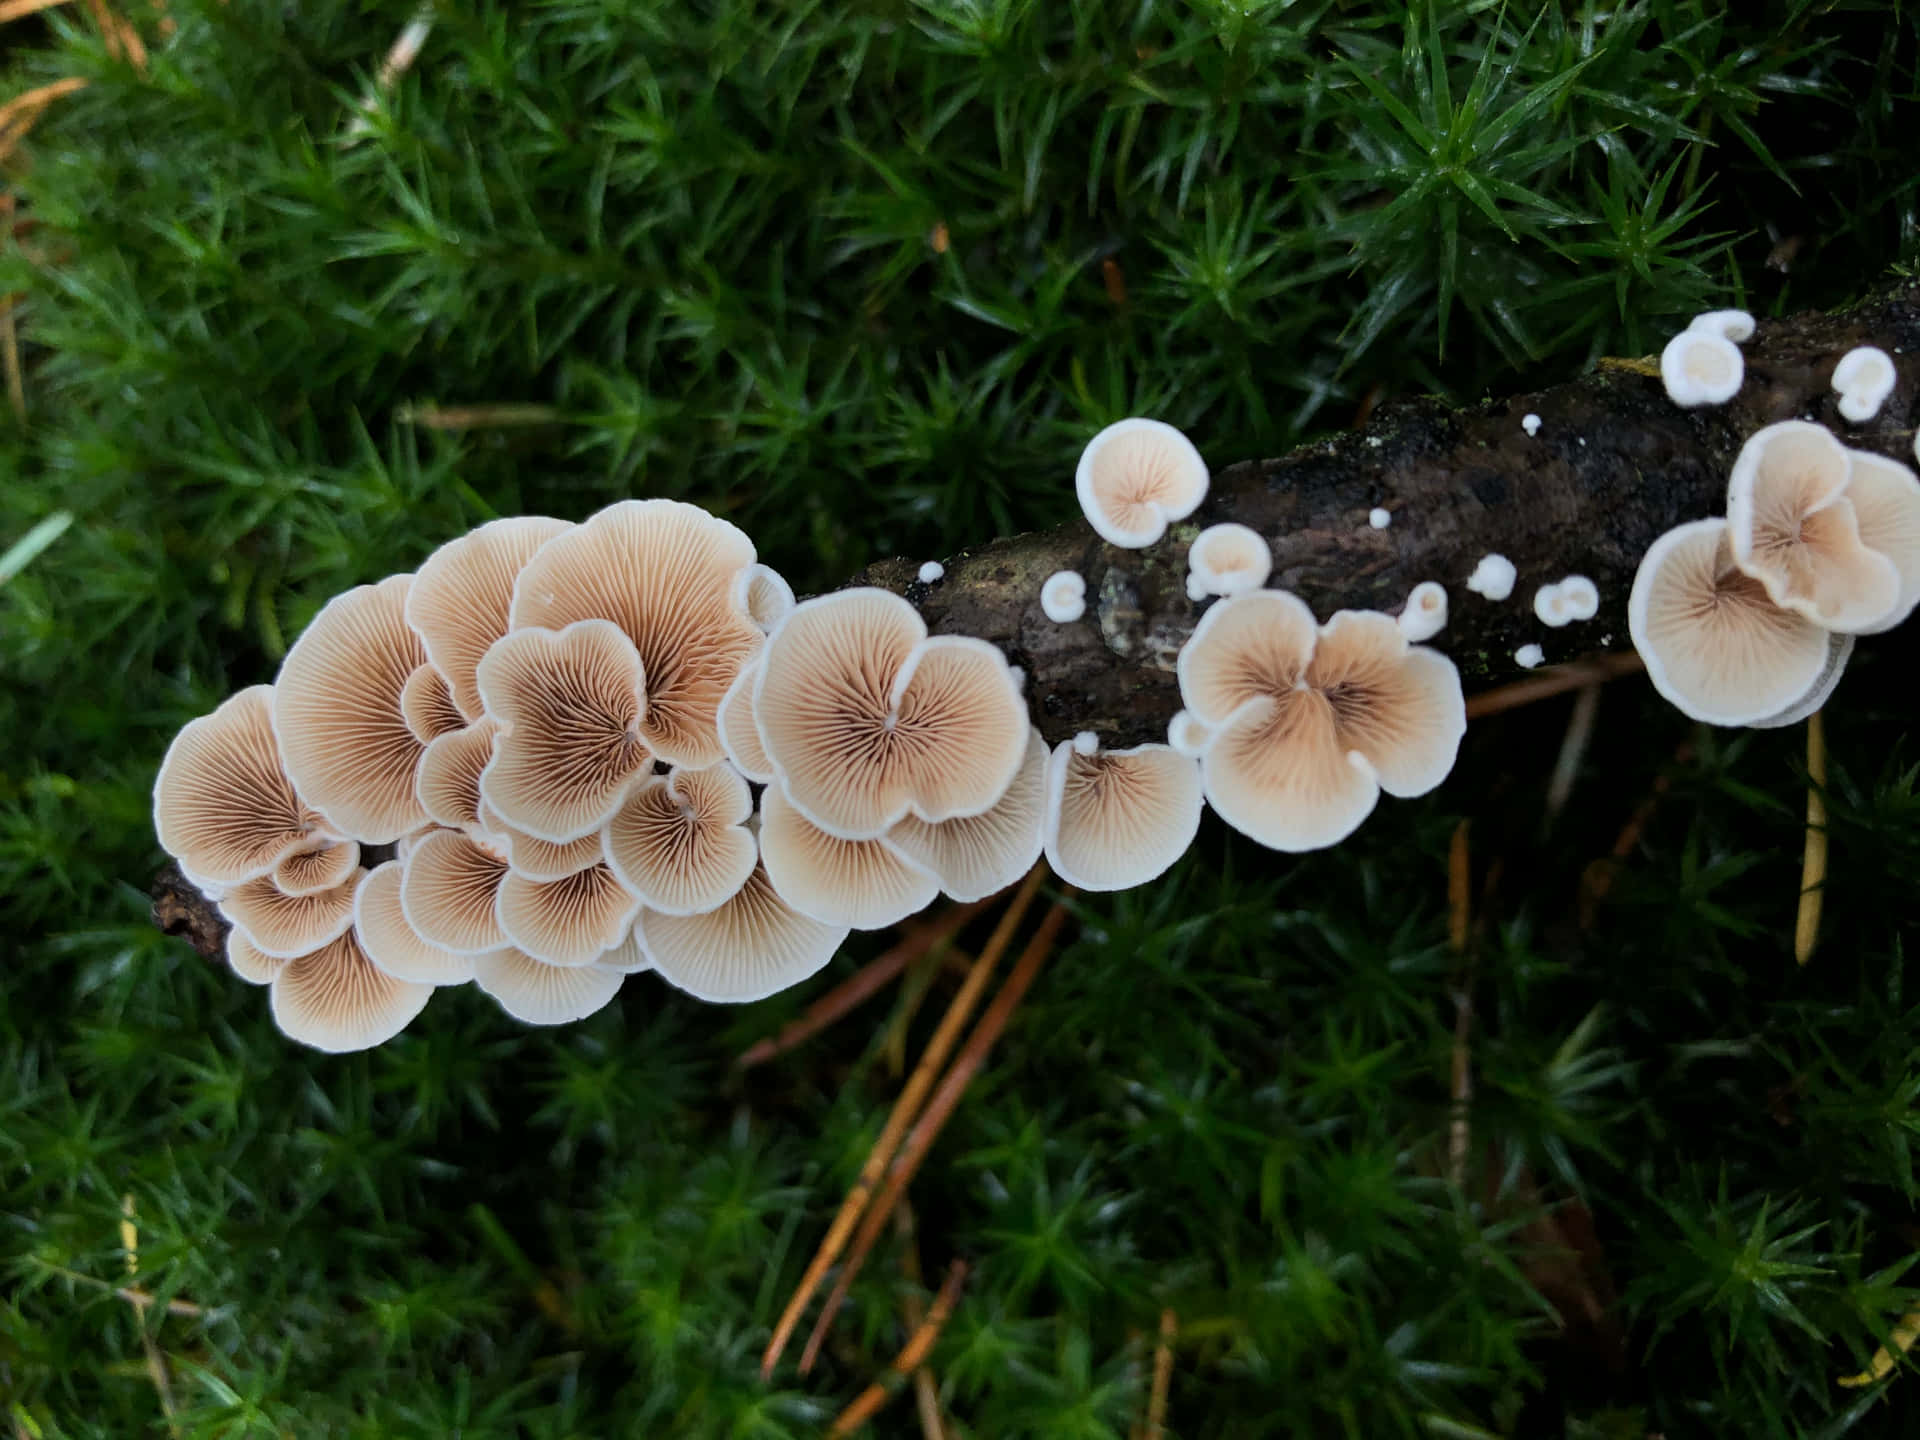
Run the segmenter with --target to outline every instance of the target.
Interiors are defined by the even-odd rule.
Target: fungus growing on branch
[[[500,882],[496,905],[497,920],[511,944],[536,961],[560,967],[588,965],[606,951],[618,945],[632,927],[641,901],[604,863],[596,863],[565,878],[542,882],[509,872]]]
[[[1047,862],[1061,879],[1085,891],[1112,891],[1142,885],[1164,873],[1191,844],[1197,831],[1204,799],[1199,765],[1168,745],[1148,744],[1125,750],[1084,752],[1072,742],[1062,742],[1051,754],[1047,772],[1043,840]]]
[[[1843,418],[1857,424],[1871,420],[1891,393],[1897,380],[1897,371],[1890,356],[1876,346],[1861,346],[1848,351],[1836,365],[1832,377],[1832,388],[1839,396],[1837,407]]]
[[[936,875],[941,890],[956,901],[971,902],[996,893],[1026,875],[1041,854],[1048,750],[1038,731],[1030,728],[1026,755],[1008,788],[988,810],[978,815],[930,823],[909,815],[886,832],[885,843],[913,864]]]
[[[723,1003],[742,1003],[761,999],[804,981],[826,965],[846,937],[848,928],[824,924],[802,915],[783,902],[760,865],[737,894],[715,910],[687,916],[670,916],[643,910],[633,932],[658,973],[670,983],[698,999]]]
[[[1194,540],[1189,550],[1189,594],[1196,598],[1207,595],[1227,596],[1261,588],[1265,584],[1271,569],[1271,552],[1265,540],[1249,527],[1232,522],[1208,527]]]
[[[350,928],[321,948],[287,962],[270,981],[271,1012],[277,1025],[288,1037],[322,1051],[338,1053],[367,1049],[394,1037],[421,1012],[434,990],[432,985],[410,983],[384,973],[373,964]]]
[[[1121,548],[1142,548],[1160,540],[1169,522],[1186,518],[1204,501],[1209,485],[1208,467],[1188,438],[1173,426],[1153,419],[1133,418],[1118,421],[1099,432],[1083,450],[1076,472],[1076,490],[1085,519],[1102,538]]]
[[[546,964],[510,946],[474,959],[474,980],[478,988],[495,1000],[509,1016],[526,1024],[552,1026],[587,1018],[609,1004],[624,982],[623,972],[595,964],[568,966]]]
[[[760,855],[767,876],[777,894],[795,911],[824,925],[865,930],[884,929],[927,907],[938,895],[938,879],[930,869],[915,863],[883,839],[841,839],[812,824],[775,786],[764,793],[761,800]]]
[[[424,837],[405,859],[401,895],[404,917],[413,930],[426,941],[457,954],[475,955],[503,948],[510,942],[496,915],[498,892],[509,870],[505,856],[461,831],[437,830]]]
[[[279,890],[271,876],[258,877],[230,890],[217,904],[220,911],[231,923],[245,931],[262,954],[288,960],[321,948],[343,933],[352,923],[355,890],[363,873],[356,865],[345,880],[326,890],[293,896]]]
[[[425,939],[407,922],[402,902],[404,867],[400,861],[389,861],[373,869],[360,884],[355,898],[353,914],[354,931],[365,954],[378,969],[399,980],[436,986],[462,984],[473,977],[472,956],[450,951]]]
[[[725,762],[702,770],[681,770],[636,781],[603,831],[604,854],[615,875],[650,908],[661,913],[686,914],[712,910],[739,891],[753,871],[758,853],[748,822],[753,810],[753,796],[741,775]]]

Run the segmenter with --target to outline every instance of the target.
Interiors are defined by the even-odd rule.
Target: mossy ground
[[[892,552],[931,557],[1070,513],[1072,458],[1101,422],[1142,411],[1182,424],[1220,464],[1344,426],[1374,393],[1477,397],[1653,349],[1678,318],[1711,304],[1774,313],[1844,301],[1909,256],[1916,191],[1913,14],[1895,5],[1634,0],[1542,6],[1322,0],[577,0],[439,7],[425,51],[356,136],[351,121],[411,0],[130,0],[152,54],[145,74],[108,52],[89,5],[8,24],[5,94],[78,75],[7,164],[15,224],[0,253],[24,362],[25,421],[0,420],[0,545],[57,512],[72,524],[0,590],[0,1257],[0,1390],[14,1436],[794,1436],[814,1434],[903,1341],[898,1250],[867,1269],[818,1373],[757,1380],[758,1350],[897,1087],[887,1042],[905,1002],[889,998],[742,1083],[727,1062],[820,988],[739,1011],[702,1007],[642,979],[589,1024],[538,1034],[455,992],[378,1053],[330,1060],[284,1044],[256,993],[145,924],[150,778],[170,732],[236,687],[269,678],[287,640],[332,592],[415,564],[443,539],[498,513],[582,514],[619,495],[685,495],[741,523],[803,590]],[[963,1254],[975,1269],[933,1360],[957,1434],[1124,1437],[1142,1408],[1143,1349],[1163,1306],[1180,1315],[1170,1428],[1184,1436],[1909,1436],[1920,1376],[1838,1389],[1915,1305],[1916,1004],[1903,970],[1920,844],[1907,640],[1867,644],[1831,710],[1835,860],[1823,947],[1805,970],[1791,960],[1804,793],[1801,731],[1699,735],[1631,680],[1612,686],[1567,810],[1542,818],[1567,701],[1476,726],[1457,777],[1428,801],[1390,804],[1336,852],[1286,861],[1208,827],[1167,882],[1076,904],[1077,923],[913,1189],[928,1273]],[[1487,898],[1472,976],[1471,1184],[1446,1179],[1459,964],[1446,947],[1448,842],[1464,817]],[[141,1286],[206,1310],[170,1319],[118,1299],[124,1195],[136,1197]],[[1650,797],[1658,803],[1584,924],[1581,876]],[[142,1328],[171,1373],[170,1419],[150,1377]],[[874,1433],[919,1433],[903,1397]]]

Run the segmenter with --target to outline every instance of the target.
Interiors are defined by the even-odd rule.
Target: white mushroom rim
[[[1270,574],[1272,561],[1270,548],[1264,538],[1248,526],[1235,523],[1223,523],[1208,527],[1192,542],[1188,556],[1190,573],[1188,591],[1192,599],[1207,595],[1227,596],[1261,588]]]
[[[1409,594],[1397,621],[1401,631],[1410,642],[1417,643],[1430,639],[1444,628],[1448,620],[1449,604],[1446,589],[1435,580],[1418,583]]]
[[[1891,393],[1897,380],[1897,370],[1891,358],[1885,351],[1873,346],[1861,346],[1847,352],[1837,363],[1831,379],[1832,388],[1840,397],[1837,407],[1844,418],[1855,423],[1862,423],[1873,418]]]
[[[1744,376],[1744,363],[1739,348],[1725,335],[1712,330],[1688,328],[1673,336],[1661,354],[1661,374],[1670,401],[1686,408],[1726,403],[1739,392]]]
[[[1210,478],[1206,464],[1190,440],[1178,429],[1161,421],[1135,417],[1115,422],[1096,434],[1083,451],[1076,470],[1076,490],[1085,519],[1102,538],[1121,548],[1142,548],[1160,540],[1170,522],[1186,518],[1205,500]]]

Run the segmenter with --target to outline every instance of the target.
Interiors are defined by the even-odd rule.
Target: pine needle
[[[1795,930],[1795,959],[1800,966],[1807,964],[1818,942],[1828,858],[1827,815],[1824,798],[1827,776],[1827,760],[1822,711],[1816,711],[1807,721],[1807,750],[1808,792],[1806,810],[1806,832],[1800,895]]]

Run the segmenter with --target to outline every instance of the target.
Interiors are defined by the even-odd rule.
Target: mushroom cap
[[[1559,628],[1568,624],[1574,618],[1564,592],[1558,583],[1540,586],[1536,591],[1533,607],[1537,618],[1550,627]]]
[[[1189,564],[1192,575],[1206,593],[1227,596],[1263,587],[1271,571],[1271,551],[1263,537],[1249,527],[1235,523],[1223,523],[1207,527],[1194,541],[1189,550]]]
[[[353,917],[354,931],[364,952],[377,969],[402,981],[438,986],[460,984],[473,979],[473,957],[447,950],[422,938],[406,920],[402,899],[404,867],[400,861],[388,861],[373,869],[362,882],[355,898]]]
[[[1168,729],[1168,744],[1179,754],[1196,759],[1203,755],[1215,737],[1215,731],[1191,711],[1183,709],[1170,718]]]
[[[489,811],[483,810],[482,831],[487,832],[486,819],[494,819],[496,828],[488,832],[505,851],[511,872],[531,880],[546,882],[565,879],[601,862],[604,857],[604,829],[591,832],[565,844],[555,844],[499,824]]]
[[[1046,858],[1059,878],[1083,890],[1103,891],[1130,888],[1158,878],[1187,850],[1196,835],[1204,802],[1200,765],[1167,745],[1152,744],[1085,755],[1067,741],[1056,747],[1048,765],[1043,835]]]
[[[593,962],[595,967],[609,970],[625,975],[652,969],[652,963],[641,945],[632,926],[619,944],[605,952]]]
[[[1831,379],[1832,389],[1841,396],[1837,407],[1844,418],[1856,424],[1873,418],[1897,383],[1897,370],[1892,359],[1885,351],[1873,346],[1861,346],[1850,350],[1837,363]]]
[[[643,735],[649,703],[643,663],[626,634],[611,621],[588,618],[558,631],[532,627],[511,631],[492,646],[477,667],[477,680],[487,713],[501,724],[492,755],[480,778],[481,795],[494,812],[511,827],[560,845],[598,830],[617,807],[627,785],[652,759]]]
[[[797,602],[792,586],[777,572],[764,564],[756,563],[748,566],[736,575],[733,606],[748,615],[759,629],[770,632],[794,607]]]
[[[532,1025],[556,1025],[584,1019],[607,1006],[626,979],[622,971],[598,965],[557,966],[544,963],[516,949],[509,948],[474,958],[475,983],[514,1019]]]
[[[852,588],[801,603],[770,637],[752,702],[761,740],[787,798],[816,826],[843,839],[876,839],[910,812],[930,822],[982,813],[1003,794],[1024,757],[1029,725],[1024,699],[1002,652],[984,641],[961,637],[927,637],[925,624],[909,602],[882,589]]]
[[[284,770],[272,722],[273,690],[262,684],[237,692],[209,714],[188,722],[171,741],[153,786],[155,827],[161,845],[202,888],[232,886],[271,872],[283,856],[306,841],[321,826],[321,817],[304,805]]]
[[[283,857],[272,873],[273,886],[287,896],[306,896],[334,888],[347,880],[359,866],[359,846],[354,842],[316,838],[305,843]]]
[[[1788,708],[1815,686],[1830,651],[1826,632],[1802,614],[1774,605],[1761,583],[1735,566],[1726,520],[1716,518],[1687,523],[1670,530],[1652,545],[1640,564],[1629,599],[1629,632],[1657,691],[1693,719],[1724,726],[1747,725]]]
[[[1424,580],[1413,587],[1398,618],[1400,629],[1410,642],[1417,643],[1431,638],[1446,626],[1449,610],[1448,596],[1444,587],[1437,582]]]
[[[1900,578],[1900,594],[1893,610],[1881,620],[1861,628],[1858,633],[1871,634],[1889,630],[1906,620],[1920,600],[1920,479],[1904,464],[1872,453],[1851,450],[1847,498],[1854,510],[1861,542],[1890,560]]]
[[[736,578],[757,559],[752,542],[735,527],[683,502],[656,499],[619,501],[545,545],[522,570],[515,584],[512,625],[559,629],[590,617],[611,621],[625,631],[639,654],[647,681],[647,702],[640,735],[649,748],[669,763],[698,768],[724,759],[714,712],[737,671],[760,646],[763,633],[736,603]]]
[[[932,873],[945,893],[958,901],[971,902],[998,893],[1024,876],[1041,856],[1048,750],[1038,730],[1030,727],[1027,751],[1019,770],[1001,798],[983,814],[931,823],[910,815],[888,830],[884,843],[913,865]]]
[[[1579,621],[1591,620],[1597,614],[1599,603],[1599,592],[1594,582],[1587,576],[1575,574],[1566,576],[1558,583],[1563,605],[1570,620]]]
[[[589,965],[604,952],[619,945],[631,929],[641,901],[603,862],[597,864],[558,881],[540,882],[510,872],[500,884],[497,901],[497,918],[513,945],[534,959],[555,966]]]
[[[288,962],[271,983],[271,1009],[276,1024],[287,1037],[330,1054],[364,1050],[394,1037],[422,1010],[435,987],[402,981],[376,968],[350,929],[319,949]]]
[[[1263,590],[1232,598],[1209,610],[1178,658],[1181,689],[1188,708],[1218,731],[1201,762],[1207,799],[1228,823],[1275,849],[1301,851],[1336,843],[1371,813],[1381,789],[1402,798],[1427,793],[1449,773],[1465,730],[1464,700],[1455,666],[1426,647],[1410,646],[1394,620],[1376,612],[1341,611],[1317,628],[1307,607],[1286,591]]]
[[[1108,542],[1124,548],[1141,548],[1160,540],[1169,522],[1189,516],[1207,496],[1209,469],[1189,439],[1176,428],[1158,420],[1131,417],[1111,424],[1094,436],[1081,454],[1076,473],[1076,492],[1088,523]]]
[[[497,918],[496,907],[501,884],[509,872],[505,857],[464,832],[438,829],[425,836],[405,859],[401,898],[404,919],[423,940],[457,954],[476,955],[504,948],[511,943]]]
[[[572,528],[569,521],[525,515],[490,521],[436,550],[418,569],[406,606],[406,620],[420,636],[428,657],[447,680],[454,703],[468,720],[480,718],[482,705],[475,678],[476,666],[491,645],[508,630],[514,583],[522,567],[546,542]]]
[[[1761,581],[1774,604],[1798,612],[1828,630],[1858,631],[1883,621],[1900,602],[1901,580],[1893,561],[1862,543],[1855,510],[1846,495],[1851,469],[1849,453],[1823,425],[1787,420],[1766,427],[1750,436],[1736,460],[1729,484],[1727,518],[1732,557],[1741,570]]]
[[[1076,571],[1065,570],[1052,573],[1043,584],[1041,590],[1041,603],[1043,611],[1051,622],[1066,624],[1076,622],[1084,616],[1086,586],[1084,578]]]
[[[256,878],[230,890],[216,905],[221,914],[233,924],[245,930],[256,948],[264,955],[289,960],[325,946],[351,926],[355,891],[364,872],[356,866],[346,880],[326,890],[295,896],[278,891],[270,876]]]
[[[1694,317],[1688,328],[1695,330],[1705,330],[1737,343],[1742,343],[1751,338],[1755,329],[1754,317],[1748,312],[1734,308],[1705,312]]]
[[[1744,376],[1744,361],[1736,344],[1724,335],[1711,330],[1690,328],[1675,335],[1664,347],[1661,358],[1661,371],[1667,394],[1674,404],[1687,408],[1727,402],[1739,392]]]
[[[451,828],[462,829],[480,827],[480,777],[492,757],[500,724],[494,718],[485,715],[463,728],[434,738],[425,748],[416,773],[416,792],[423,808],[435,823]]]
[[[725,762],[702,770],[677,769],[665,776],[650,776],[634,784],[602,833],[606,863],[626,886],[650,909],[664,913],[687,914],[714,909],[745,885],[759,855],[753,833],[746,827],[753,810],[753,797],[743,777]]]
[[[1492,601],[1504,601],[1511,595],[1517,576],[1517,569],[1508,558],[1496,552],[1481,556],[1466,582],[1466,588]]]
[[[302,797],[324,816],[335,833],[371,844],[387,844],[428,822],[414,791],[415,772],[423,746],[408,725],[400,704],[406,681],[427,658],[418,637],[405,621],[405,605],[413,577],[399,575],[337,595],[317,614],[286,655],[273,691],[273,721],[288,777]]]
[[[634,932],[657,972],[670,983],[698,999],[725,1004],[756,1001],[803,982],[826,965],[847,935],[847,928],[821,924],[792,909],[775,891],[763,866],[758,866],[738,893],[713,911],[678,917],[642,910]]]
[[[1829,643],[1828,656],[1822,671],[1805,695],[1781,711],[1750,723],[1752,728],[1779,728],[1804,721],[1824,706],[1837,686],[1855,647],[1855,636],[1830,631],[1827,637]]]
[[[760,669],[758,659],[741,668],[718,707],[717,720],[728,760],[746,778],[760,784],[770,783],[774,778],[774,767],[762,743],[754,711],[754,692]]]
[[[765,871],[776,892],[793,910],[824,925],[869,930],[886,928],[925,908],[939,895],[938,877],[880,839],[844,840],[814,826],[775,786],[762,795],[760,852]]]
[[[225,952],[230,967],[237,976],[249,985],[268,985],[290,961],[284,958],[268,956],[258,948],[243,929],[235,926],[230,928],[226,939]]]
[[[431,743],[436,737],[463,729],[469,723],[455,703],[446,679],[431,663],[423,663],[410,674],[402,688],[400,700],[402,716],[413,735],[424,745]]]

